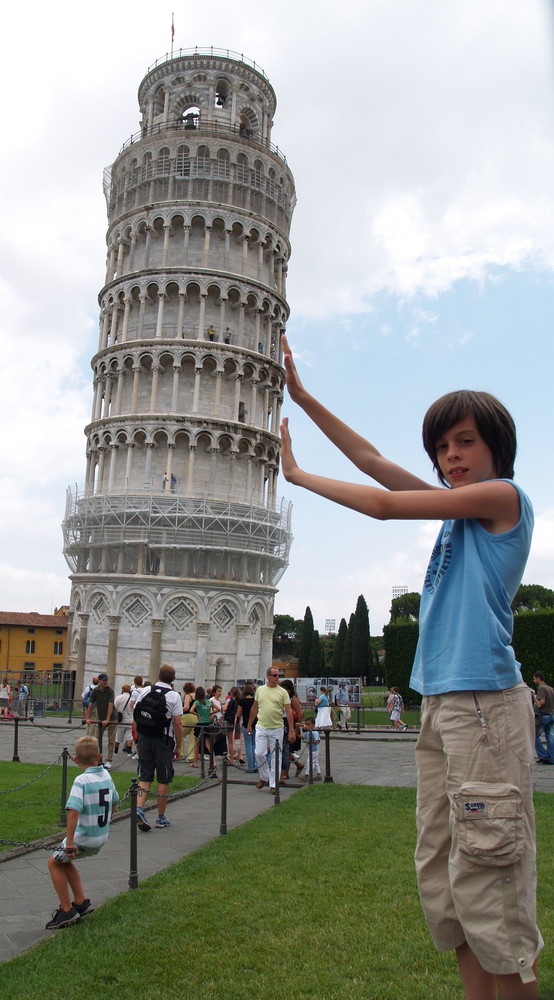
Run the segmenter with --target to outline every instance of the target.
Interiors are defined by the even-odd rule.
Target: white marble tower
[[[274,593],[287,564],[290,545],[290,509],[275,497],[279,454],[278,425],[283,393],[280,340],[288,315],[285,284],[290,251],[289,230],[295,201],[294,180],[283,155],[270,141],[277,98],[262,69],[237,54],[221,50],[181,50],[151,67],[139,87],[140,131],[127,140],[103,179],[108,209],[106,279],[99,295],[100,325],[98,349],[93,358],[94,390],[91,421],[86,428],[87,460],[84,487],[69,491],[63,528],[65,556],[72,572],[67,668],[76,670],[77,696],[85,680],[103,668],[117,687],[137,673],[154,678],[162,661],[175,665],[178,681],[232,683],[236,677],[260,677],[271,660]]]

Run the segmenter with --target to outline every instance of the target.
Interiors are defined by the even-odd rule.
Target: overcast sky
[[[537,525],[525,581],[554,587],[554,500],[552,496],[552,338],[554,307],[554,40],[550,0],[345,0],[340,4],[311,0],[236,2],[224,5],[183,4],[175,12],[175,49],[212,45],[242,53],[262,66],[278,95],[273,138],[286,155],[298,187],[287,292],[291,310],[288,332],[306,385],[389,456],[429,479],[429,464],[421,446],[420,427],[426,407],[442,393],[460,387],[487,389],[503,399],[519,425],[519,452],[515,476],[534,502]],[[96,347],[99,290],[104,280],[106,214],[101,174],[139,124],[137,88],[148,67],[170,48],[172,6],[136,0],[131,6],[98,1],[92,6],[65,3],[14,5],[3,16],[2,225],[0,229],[1,377],[0,506],[3,540],[0,556],[0,609],[47,612],[69,600],[68,570],[60,550],[66,486],[84,481],[85,426],[91,416],[91,357]],[[326,618],[349,617],[361,592],[368,602],[373,635],[387,622],[393,584],[419,590],[437,523],[375,523],[281,482],[281,494],[294,502],[291,564],[281,583],[275,611],[301,617],[309,603],[320,631]],[[342,478],[361,479],[287,400],[297,458],[307,468]]]

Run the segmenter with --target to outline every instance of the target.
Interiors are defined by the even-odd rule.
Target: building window
[[[33,627],[29,627],[27,630],[28,634],[34,634],[35,632],[35,628]]]
[[[54,644],[54,655],[62,655],[63,653],[63,642],[61,641],[55,641]]]
[[[26,654],[34,654],[35,652],[35,640],[27,640],[26,643],[26,651],[25,649]]]
[[[59,628],[56,628],[55,630],[55,634],[59,635],[63,635],[63,629]]]
[[[27,670],[34,670],[35,666],[34,660],[30,662],[26,661],[24,663],[24,669]]]

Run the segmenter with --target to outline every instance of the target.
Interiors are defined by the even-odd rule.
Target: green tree
[[[372,673],[370,683],[384,675],[384,664],[381,663],[379,657],[379,652],[384,649],[384,637],[382,636],[370,636],[370,670]]]
[[[320,636],[324,660],[324,666],[323,673],[327,675],[333,673],[333,660],[337,637],[337,633],[328,633],[323,636]]]
[[[543,586],[539,585],[520,585],[517,591],[511,606],[514,613],[518,614],[527,611],[533,611],[546,608],[554,608],[554,591]]]
[[[297,656],[300,636],[302,627],[302,620],[297,620],[289,615],[274,615],[273,652],[275,658],[282,656]]]
[[[419,615],[421,595],[416,592],[410,592],[392,599],[390,613],[390,622],[395,623],[401,621],[406,622],[410,622],[418,621]]]
[[[352,639],[352,676],[368,677],[369,673],[369,638],[370,634],[369,623],[369,616],[367,604],[363,595],[359,595],[354,616]]]
[[[320,676],[324,671],[324,656],[319,631],[314,629],[312,636],[312,641],[309,658],[307,675],[311,677]]]
[[[314,631],[313,618],[311,610],[307,605],[304,617],[298,655],[300,675],[309,676],[309,672],[310,652],[312,644]]]
[[[385,670],[386,685],[395,685],[399,687],[406,703],[420,703],[422,696],[408,687],[417,644],[419,629],[418,622],[402,624],[390,624],[384,626]]]
[[[345,619],[343,617],[340,622],[333,653],[332,667],[332,671],[335,676],[341,676],[345,675],[343,664],[344,649],[347,637],[348,627]]]
[[[345,676],[353,676],[352,665],[352,660],[353,638],[355,616],[353,612],[350,616],[348,625],[346,638],[344,646],[342,662],[342,674]]]

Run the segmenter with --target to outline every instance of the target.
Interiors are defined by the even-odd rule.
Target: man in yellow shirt
[[[255,752],[258,766],[259,779],[256,786],[259,790],[270,783],[270,793],[275,794],[275,765],[274,758],[276,741],[282,747],[284,731],[283,716],[288,717],[289,741],[293,743],[296,737],[293,717],[288,692],[279,685],[279,671],[274,667],[269,667],[266,672],[266,684],[256,690],[255,699],[250,712],[247,730],[249,736],[256,724]],[[270,755],[270,760],[268,765],[267,758],[268,751]]]

